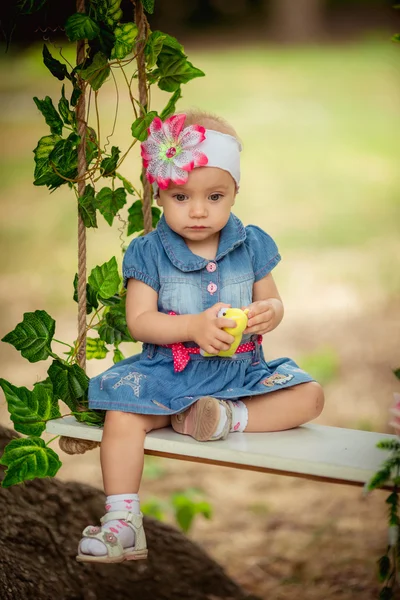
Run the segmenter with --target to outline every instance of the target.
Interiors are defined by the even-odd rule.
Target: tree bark
[[[325,0],[271,0],[268,4],[270,11],[269,25],[272,38],[277,41],[291,43],[307,43],[317,41],[323,37],[324,33],[324,9],[326,2]]]
[[[122,564],[84,565],[75,561],[77,546],[83,528],[88,524],[97,524],[104,511],[104,497],[101,491],[89,486],[76,483],[64,483],[54,479],[38,479],[10,488],[0,488],[0,512],[2,516],[0,542],[0,600],[178,600],[259,600],[244,591],[225,574],[222,568],[199,547],[175,529],[150,518],[144,519],[149,549],[148,561],[127,562]],[[0,426],[0,454],[11,439],[17,435],[13,432]]]

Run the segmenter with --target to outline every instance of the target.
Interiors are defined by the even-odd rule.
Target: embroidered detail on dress
[[[260,383],[268,387],[272,387],[277,384],[282,385],[293,379],[294,375],[285,375],[278,373],[275,374],[270,376],[262,381]]]
[[[140,383],[142,379],[148,377],[136,371],[132,371],[125,376],[120,378],[111,388],[116,389],[121,386],[124,385],[131,387],[136,397],[139,397],[140,391]],[[101,378],[100,387],[101,391],[103,388],[103,381],[109,379],[119,377],[119,375],[115,373],[108,373]]]

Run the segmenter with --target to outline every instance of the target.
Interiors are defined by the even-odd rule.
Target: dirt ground
[[[176,491],[195,487],[201,489],[213,508],[212,521],[198,518],[189,534],[246,589],[262,598],[270,600],[296,600],[303,598],[310,600],[372,600],[378,597],[376,562],[386,545],[385,492],[378,491],[364,498],[360,488],[250,472],[165,459],[152,459],[156,464],[157,477],[144,478],[141,492],[142,502],[155,497],[164,502]],[[317,336],[320,344],[329,344],[337,350],[340,365],[338,376],[325,387],[326,407],[318,422],[330,425],[360,428],[368,424],[377,431],[390,431],[387,425],[387,412],[396,383],[391,371],[396,365],[400,328],[397,304],[371,304],[359,312],[328,319],[323,313],[314,316],[312,326],[300,320],[295,311],[289,311],[279,331],[273,332],[265,349],[268,357],[286,354],[294,357],[309,350],[310,341]],[[75,480],[101,487],[99,452],[95,450],[81,457],[62,455],[63,465],[59,475],[62,480]],[[3,362],[3,372],[16,382],[15,364]],[[0,417],[3,423],[9,423],[4,405]],[[20,385],[25,376],[19,373]],[[272,354],[267,347],[275,348]]]

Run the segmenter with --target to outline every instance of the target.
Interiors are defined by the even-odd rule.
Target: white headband
[[[239,189],[240,177],[240,157],[241,145],[235,137],[196,125],[192,125],[184,128],[185,114],[172,116],[163,123],[157,116],[150,125],[148,139],[141,144],[141,151],[147,179],[153,184],[154,193],[157,195],[159,188],[166,189],[171,181],[180,186],[187,182],[189,172],[197,167],[204,166],[220,168],[230,173]]]

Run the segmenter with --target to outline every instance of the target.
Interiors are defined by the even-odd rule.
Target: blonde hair
[[[197,109],[182,110],[180,114],[184,113],[186,116],[185,127],[194,124],[201,125],[207,129],[230,135],[236,139],[241,143],[240,139],[234,128],[223,118],[210,112]]]

